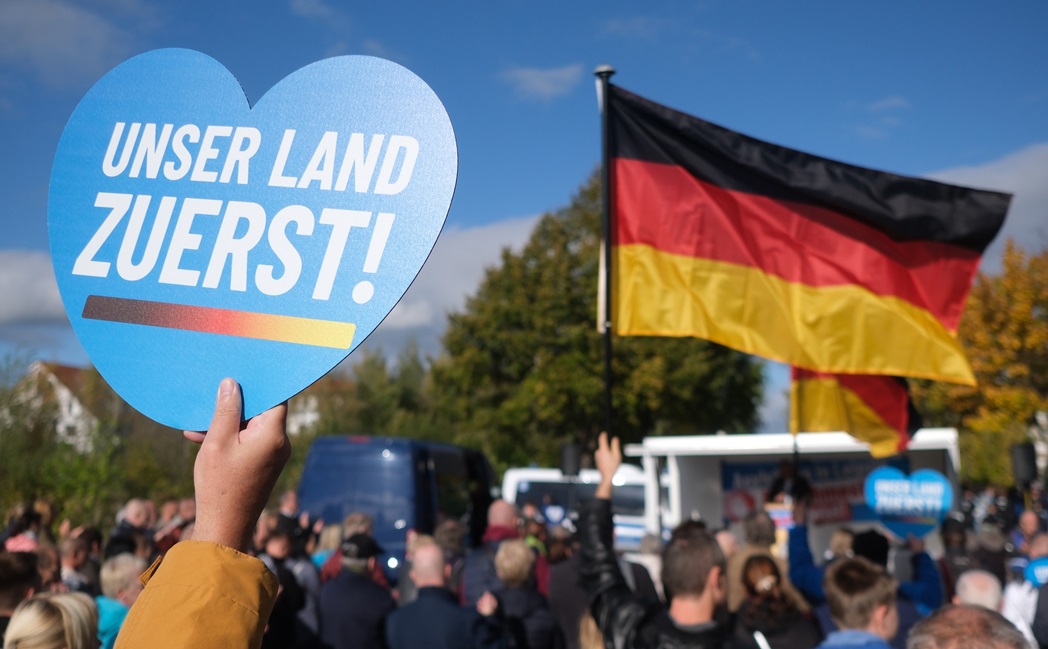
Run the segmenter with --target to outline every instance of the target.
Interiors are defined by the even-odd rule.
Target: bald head
[[[1039,519],[1036,513],[1026,509],[1020,516],[1019,522],[1019,526],[1022,532],[1027,536],[1031,536],[1037,532],[1039,525]]]
[[[124,512],[124,519],[130,524],[135,527],[145,527],[148,520],[148,510],[145,501],[140,499],[132,499],[127,502]]]
[[[493,527],[498,526],[515,528],[517,523],[517,513],[515,508],[512,504],[500,499],[494,501],[490,506],[488,512],[488,526]]]
[[[412,562],[411,575],[417,586],[421,587],[428,586],[445,586],[445,562],[442,549],[434,542],[419,544],[415,549]]]
[[[956,594],[953,603],[979,606],[996,611],[1000,609],[1002,594],[1002,585],[996,576],[986,570],[967,570],[961,574],[956,583]]]
[[[1031,560],[1048,556],[1048,534],[1044,533],[1039,533],[1034,536],[1029,545],[1028,553]]]

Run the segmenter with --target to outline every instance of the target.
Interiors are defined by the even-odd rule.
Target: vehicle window
[[[470,487],[465,459],[462,453],[447,449],[433,448],[430,452],[432,460],[438,507],[438,521],[445,517],[463,521],[470,510]]]

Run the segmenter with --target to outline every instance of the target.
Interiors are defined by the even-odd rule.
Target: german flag
[[[612,256],[612,320],[619,335],[695,336],[791,365],[837,373],[912,376],[975,385],[974,377],[955,335],[962,309],[981,255],[1001,227],[1011,198],[1008,194],[977,190],[865,169],[762,142],[655,103],[610,84],[605,102],[608,144]]]
[[[922,421],[910,398],[907,381],[899,377],[872,375],[854,375],[817,372],[794,367],[792,371],[790,425],[792,433],[843,431],[870,445],[870,453],[875,457],[889,457],[905,450],[912,436],[922,425]]]

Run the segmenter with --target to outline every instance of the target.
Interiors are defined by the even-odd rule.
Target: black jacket
[[[320,604],[321,638],[324,649],[381,649],[385,647],[385,618],[395,609],[395,603],[388,591],[368,577],[343,569],[337,576],[324,584],[321,591]]]
[[[679,627],[669,616],[665,608],[657,602],[646,601],[634,595],[625,583],[612,548],[612,516],[609,500],[596,499],[583,503],[580,514],[579,531],[581,544],[580,555],[580,575],[591,604],[591,610],[607,646],[617,649],[684,649],[719,649],[728,645],[724,628],[712,622],[698,627]]]
[[[550,611],[547,599],[531,587],[507,587],[493,593],[499,602],[497,614],[503,624],[511,649],[564,649],[565,641],[560,628]]]
[[[416,599],[393,612],[386,620],[386,636],[389,649],[413,649],[425,647],[432,649],[505,649],[505,638],[497,621],[480,615],[474,610],[460,606],[455,595],[445,588],[433,587],[418,588]]]

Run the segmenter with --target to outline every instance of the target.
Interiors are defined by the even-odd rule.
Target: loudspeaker
[[[1036,463],[1036,454],[1034,444],[1027,442],[1028,443],[1015,444],[1011,446],[1010,452],[1012,468],[1014,480],[1016,485],[1028,485],[1037,480],[1038,474]]]
[[[562,474],[566,476],[577,476],[580,470],[581,458],[581,447],[577,444],[568,443],[561,446],[560,455],[560,463]]]

